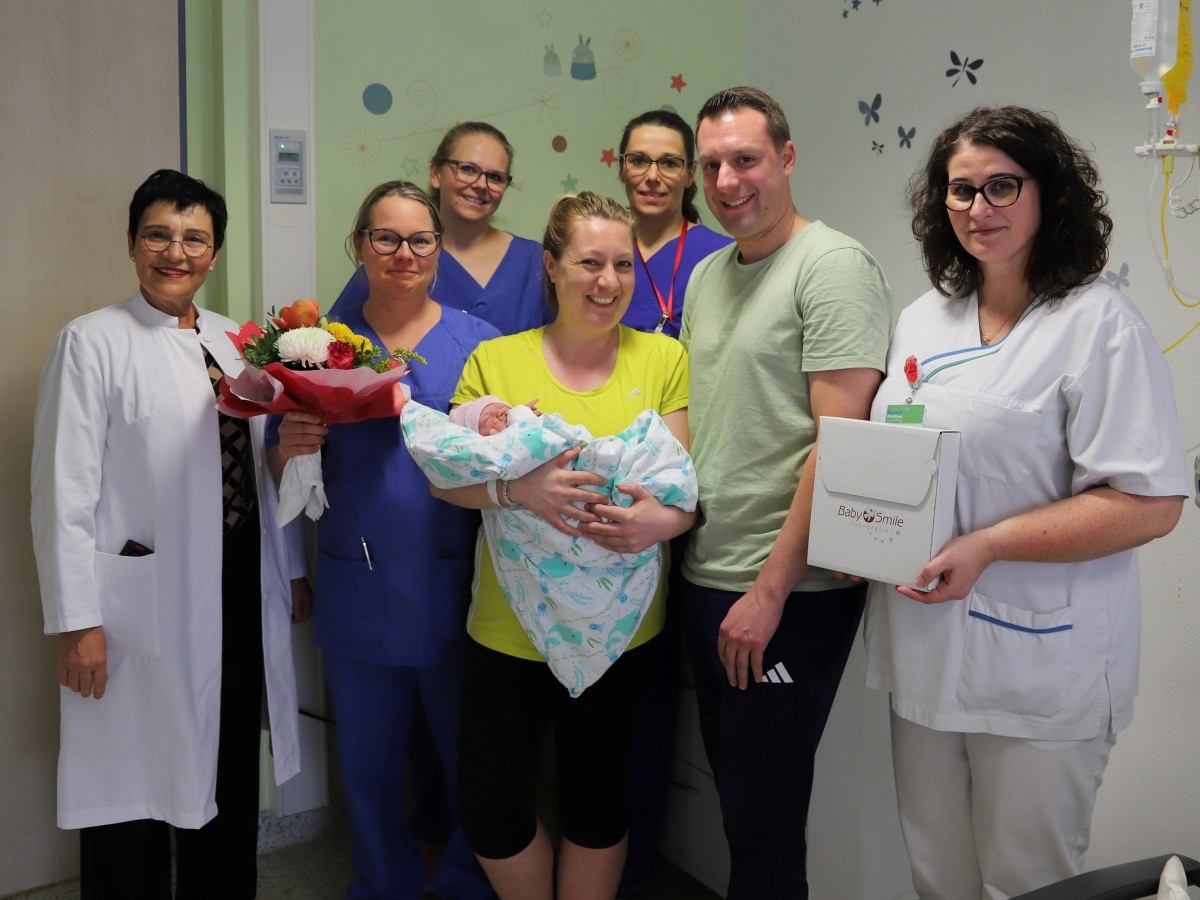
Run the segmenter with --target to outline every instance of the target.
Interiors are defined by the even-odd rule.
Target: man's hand
[[[770,601],[756,585],[734,603],[721,625],[717,645],[718,656],[725,667],[730,685],[743,690],[747,688],[751,674],[755,682],[761,682],[763,677],[762,663],[766,647],[778,627],[783,611],[783,603]]]
[[[58,680],[60,684],[80,694],[83,698],[94,697],[97,701],[103,697],[107,683],[106,656],[106,639],[101,625],[59,634]]]

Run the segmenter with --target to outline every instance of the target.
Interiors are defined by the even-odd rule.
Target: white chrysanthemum
[[[321,366],[327,362],[329,344],[335,340],[334,336],[324,329],[315,327],[301,327],[292,329],[281,334],[278,339],[276,348],[281,360],[286,363],[300,364],[311,367]]]

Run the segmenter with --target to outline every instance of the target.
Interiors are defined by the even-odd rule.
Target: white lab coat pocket
[[[975,592],[970,597],[962,668],[956,698],[967,711],[997,711],[1049,720],[1061,713],[1065,707],[1071,662],[1071,608],[1065,607],[1046,612],[1035,612],[1012,606]]]
[[[961,446],[958,465],[964,475],[976,479],[1014,485],[1022,483],[1032,471],[1036,446],[1035,440],[1041,420],[1040,413],[999,405],[977,397],[970,400],[964,410],[961,423]]]
[[[126,556],[97,552],[95,556],[95,577],[97,593],[108,652],[142,655],[158,658],[160,654],[157,583],[157,557],[154,553],[144,556]]]

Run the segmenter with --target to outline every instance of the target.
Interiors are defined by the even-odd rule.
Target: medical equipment
[[[1197,154],[1197,145],[1179,144],[1178,139],[1178,122],[1181,105],[1187,101],[1187,86],[1192,72],[1192,50],[1190,28],[1190,0],[1132,0],[1131,50],[1130,57],[1132,70],[1142,78],[1141,89],[1148,102],[1149,124],[1146,143],[1135,148],[1138,156],[1164,158]],[[1169,116],[1164,127],[1160,128],[1160,115],[1165,105]]]
[[[1144,159],[1160,159],[1163,182],[1156,234],[1152,220],[1153,198],[1147,208],[1147,225],[1153,246],[1161,242],[1162,249],[1156,253],[1171,292],[1180,305],[1190,309],[1200,306],[1200,298],[1185,297],[1176,286],[1167,231],[1168,209],[1173,218],[1185,219],[1200,210],[1200,199],[1190,202],[1183,199],[1179,191],[1190,179],[1197,163],[1198,146],[1180,141],[1180,110],[1188,100],[1187,89],[1192,74],[1193,60],[1190,21],[1190,0],[1132,0],[1130,59],[1133,71],[1143,79],[1140,86],[1143,96],[1147,98],[1148,124],[1145,143],[1134,147],[1135,154]],[[1173,188],[1171,182],[1176,157],[1189,157],[1189,165],[1184,178]],[[1163,351],[1171,351],[1200,327],[1198,323]],[[1157,172],[1149,185],[1151,199],[1156,193]],[[1160,121],[1165,107],[1166,123]]]

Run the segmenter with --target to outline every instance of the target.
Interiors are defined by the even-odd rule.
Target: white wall
[[[1107,271],[1121,278],[1165,347],[1200,322],[1200,310],[1183,308],[1166,288],[1145,223],[1148,211],[1156,231],[1163,183],[1149,188],[1156,169],[1131,153],[1145,132],[1144,105],[1128,60],[1131,11],[1128,0],[954,0],[900,3],[895,0],[828,0],[819,4],[748,0],[746,30],[746,79],[779,99],[787,110],[800,160],[792,188],[800,211],[858,237],[879,257],[901,307],[927,288],[902,201],[904,185],[939,130],[972,106],[1015,103],[1055,113],[1067,131],[1092,152],[1100,168],[1116,227]],[[1120,735],[1098,799],[1089,868],[1172,850],[1200,856],[1200,606],[1199,515],[1190,501],[1174,534],[1142,551],[1143,617],[1141,688],[1133,726]],[[1168,353],[1190,461],[1200,443],[1200,329]],[[1178,277],[1186,291],[1200,295],[1200,216],[1169,220],[1167,228]],[[981,59],[984,63],[953,85],[951,50],[963,61]],[[1200,122],[1189,122],[1184,108],[1183,140],[1200,143]],[[880,93],[879,120],[868,125],[858,103],[871,104]],[[861,720],[863,739],[877,737],[877,722]],[[910,148],[901,146],[900,129],[915,129]],[[1184,192],[1196,200],[1196,175]]]

